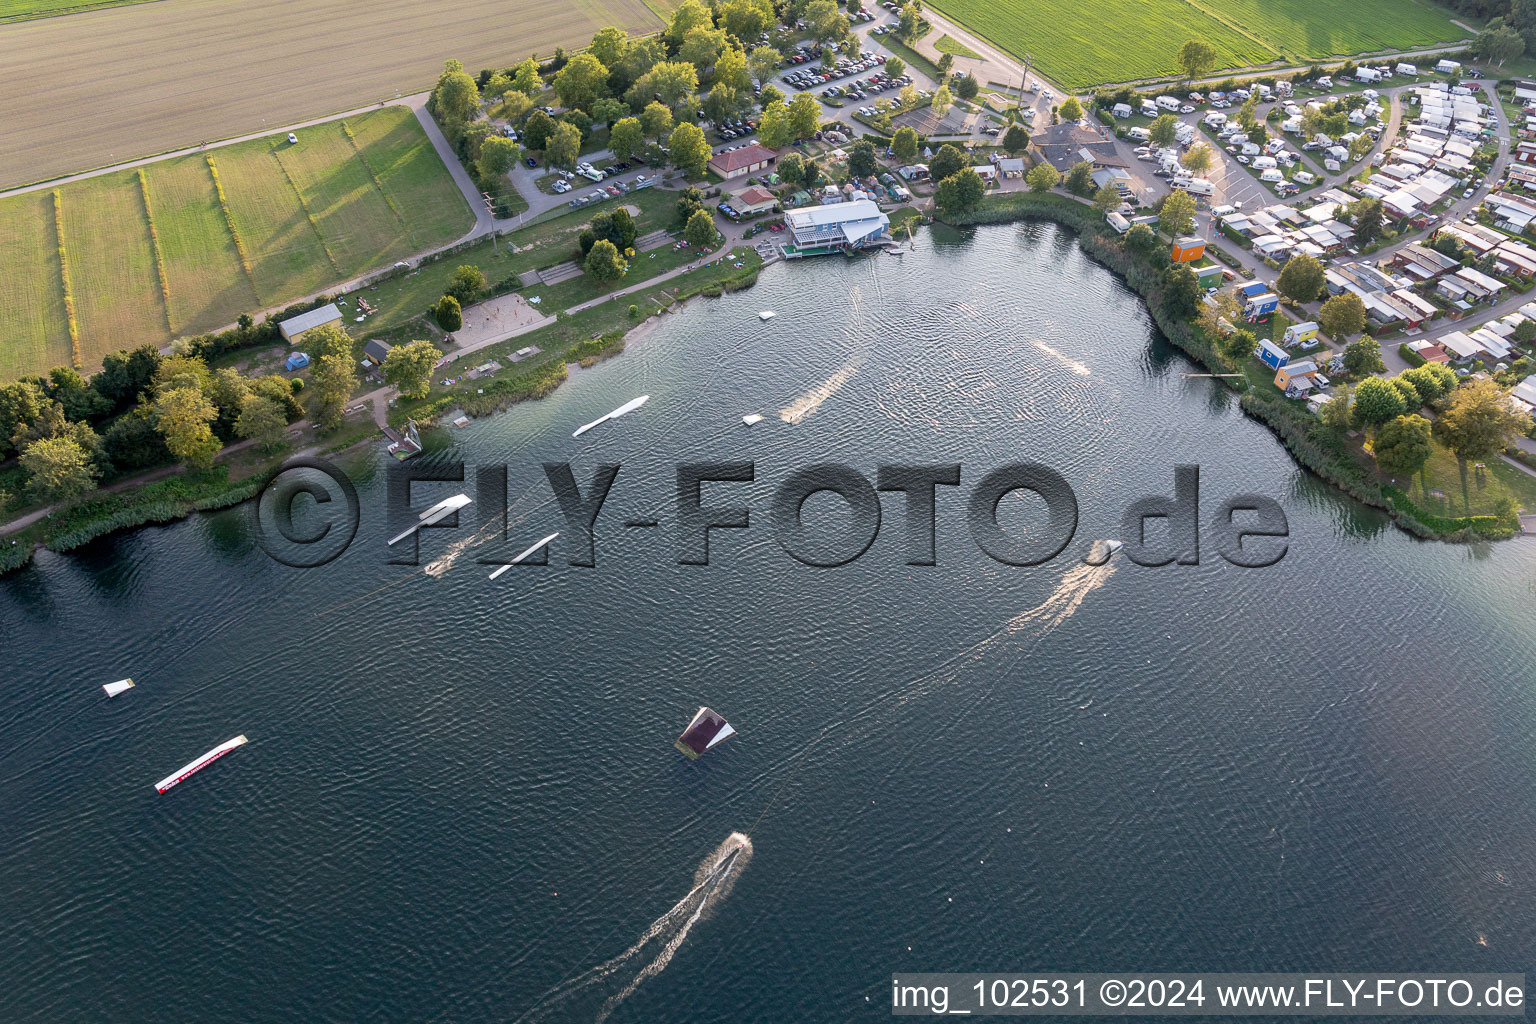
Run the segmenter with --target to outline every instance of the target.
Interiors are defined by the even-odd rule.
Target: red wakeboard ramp
[[[690,759],[696,759],[703,753],[736,733],[734,728],[720,715],[709,707],[701,706],[692,720],[675,742],[676,748]]]

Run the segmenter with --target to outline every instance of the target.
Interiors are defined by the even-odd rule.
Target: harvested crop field
[[[1451,23],[1449,12],[1425,0],[1367,0],[1343,5],[1329,0],[1116,0],[1087,5],[1061,0],[933,0],[932,6],[1016,57],[1028,51],[1041,73],[1072,89],[1179,74],[1174,58],[1180,46],[1191,38],[1206,40],[1218,50],[1217,71],[1266,63],[1283,57],[1310,58],[1350,55],[1381,49],[1402,49],[1459,39],[1468,34]]]
[[[0,135],[0,185],[18,185],[211,140],[272,128],[431,88],[445,58],[458,58],[469,68],[510,65],[535,52],[548,55],[556,45],[584,46],[596,30],[611,23],[635,32],[658,29],[663,22],[640,0],[463,0],[449,7],[413,0],[164,0],[0,26],[0,51],[7,54],[7,71],[0,79],[0,109],[5,110],[7,131]],[[110,102],[104,101],[103,83],[110,83]]]
[[[339,120],[299,130],[297,146],[278,135],[65,184],[57,188],[82,365],[92,367],[109,351],[220,329],[244,313],[282,304],[458,238],[475,223],[471,211],[410,110],[393,106],[349,119],[356,145]],[[72,361],[54,216],[53,189],[0,199],[0,237],[20,243],[0,246],[0,379],[38,372]]]

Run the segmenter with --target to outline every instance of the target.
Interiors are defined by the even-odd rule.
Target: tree
[[[1016,156],[1027,149],[1029,142],[1029,133],[1019,125],[1010,125],[1004,133],[1001,140],[1002,148],[1007,152]]]
[[[867,139],[860,139],[848,149],[848,167],[850,175],[857,178],[866,178],[874,175],[878,170],[875,147],[872,142]]]
[[[1356,426],[1377,427],[1405,414],[1408,410],[1399,391],[1386,381],[1377,377],[1367,377],[1355,387],[1352,408],[1352,419]]]
[[[946,114],[953,102],[953,96],[947,84],[940,84],[938,88],[934,93],[930,102],[930,108],[936,117],[942,117]]]
[[[543,110],[534,110],[528,117],[523,127],[522,136],[523,145],[532,150],[544,150],[559,124]]]
[[[915,4],[906,4],[899,10],[896,35],[901,39],[909,42],[917,36],[921,26],[921,19]]]
[[[1337,341],[1364,330],[1366,315],[1365,308],[1361,299],[1352,292],[1345,292],[1324,302],[1318,316],[1318,322],[1323,331],[1331,338]]]
[[[1381,235],[1383,216],[1383,208],[1380,200],[1367,198],[1356,201],[1351,207],[1351,213],[1354,223],[1354,236],[1356,241],[1363,245],[1367,245]]]
[[[40,502],[53,503],[68,503],[94,489],[97,477],[90,455],[77,441],[70,437],[56,437],[33,441],[22,450],[18,462],[26,478],[26,487],[30,497]]]
[[[453,296],[445,294],[441,297],[434,310],[434,318],[440,327],[447,332],[457,331],[462,328],[462,313],[461,304]]]
[[[1424,403],[1432,403],[1444,396],[1449,390],[1441,378],[1426,365],[1405,370],[1398,375],[1412,384]]]
[[[1113,184],[1106,184],[1095,192],[1093,202],[1095,209],[1102,213],[1106,213],[1117,208],[1122,201],[1119,191]]]
[[[808,158],[804,162],[803,176],[802,180],[805,188],[809,190],[815,188],[819,181],[821,173],[814,159]]]
[[[1196,210],[1196,202],[1188,193],[1181,191],[1173,191],[1164,200],[1159,213],[1159,229],[1166,234],[1176,237],[1187,233],[1193,229]]]
[[[448,60],[428,102],[432,112],[455,136],[477,111],[480,101],[479,90],[474,79],[464,71],[461,63],[455,60]]]
[[[33,381],[18,381],[14,382],[0,382],[0,457],[16,449],[15,438],[25,433],[37,420],[41,413],[44,397]]]
[[[931,180],[940,182],[969,165],[964,152],[954,145],[946,143],[929,160],[928,166]]]
[[[588,254],[583,266],[585,274],[596,282],[609,283],[619,280],[627,272],[627,266],[612,242],[603,239],[597,241]]]
[[[1092,178],[1093,166],[1091,162],[1084,160],[1073,165],[1066,176],[1064,186],[1069,192],[1079,196],[1088,196],[1094,191],[1094,183]]]
[[[538,62],[531,57],[518,64],[512,76],[511,88],[531,97],[536,95],[544,88]]]
[[[669,107],[657,101],[652,101],[645,106],[638,117],[646,137],[658,141],[669,134],[673,128],[674,118]]]
[[[804,173],[804,160],[798,152],[791,152],[779,158],[777,165],[777,171],[782,181],[788,184],[795,184],[802,180]]]
[[[795,137],[788,106],[783,101],[776,101],[768,104],[765,108],[759,124],[759,140],[766,148],[777,149],[789,145]]]
[[[690,187],[681,191],[675,203],[675,223],[680,226],[685,226],[694,213],[705,209],[703,202],[703,194],[698,188]]]
[[[684,238],[690,245],[702,250],[706,250],[712,247],[717,237],[717,231],[713,218],[706,210],[698,210],[691,215],[686,223],[684,231]]]
[[[1218,53],[1214,46],[1202,40],[1192,39],[1181,46],[1176,57],[1176,62],[1184,74],[1186,81],[1201,77],[1215,67],[1218,59]]]
[[[218,415],[217,409],[201,390],[190,386],[177,386],[164,392],[155,400],[155,413],[158,426],[172,455],[190,469],[204,469],[210,467],[221,446],[210,426]]]
[[[562,105],[574,109],[589,110],[594,101],[605,94],[609,72],[607,67],[590,52],[582,52],[573,56],[555,76],[552,83]]]
[[[673,164],[683,170],[691,178],[701,178],[704,174],[707,163],[712,155],[712,151],[701,129],[692,123],[684,122],[676,126],[669,137],[668,148],[669,158]]]
[[[1325,285],[1325,271],[1321,264],[1312,256],[1301,254],[1289,259],[1281,271],[1276,282],[1276,290],[1282,295],[1294,302],[1304,304],[1315,300]]]
[[[1418,415],[1401,415],[1383,424],[1377,429],[1373,443],[1373,451],[1380,469],[1394,477],[1411,477],[1422,469],[1432,454],[1431,427],[1429,421]]]
[[[766,86],[774,77],[783,59],[781,53],[773,47],[765,44],[756,46],[746,55],[747,70],[758,87]]]
[[[519,146],[511,140],[503,136],[488,136],[482,144],[477,166],[482,179],[493,181],[508,173],[516,164],[519,158]]]
[[[644,151],[646,145],[643,128],[640,121],[633,117],[625,117],[615,122],[610,131],[610,147],[616,160],[627,161]]]
[[[91,378],[91,386],[110,401],[114,407],[120,407],[135,397],[150,385],[162,357],[153,345],[145,344],[135,349],[108,354],[104,357],[102,370]],[[5,413],[0,410],[0,455],[5,451],[4,446],[11,432],[6,427]],[[249,331],[254,324],[248,315],[242,313],[240,325],[241,331]],[[5,385],[0,385],[1,396]],[[0,396],[0,407],[5,400]]]
[[[725,0],[717,6],[721,27],[743,42],[756,38],[775,22],[775,12],[771,0]]]
[[[581,141],[581,133],[575,126],[567,122],[559,122],[545,145],[544,151],[546,162],[554,167],[569,168],[574,165],[580,153]]]
[[[898,79],[903,76],[906,68],[906,63],[902,58],[895,56],[889,56],[883,68],[884,73],[892,79]]]
[[[893,154],[902,164],[911,164],[916,158],[919,150],[920,140],[915,130],[910,127],[901,127],[893,134],[891,143]]]
[[[681,46],[688,33],[697,27],[710,27],[713,23],[713,17],[708,7],[697,0],[686,0],[675,11],[664,35],[667,41],[675,47]]]
[[[1131,227],[1124,237],[1126,245],[1133,250],[1145,254],[1155,247],[1157,240],[1155,235],[1146,224],[1136,224]]]
[[[499,116],[506,119],[510,123],[516,123],[531,111],[533,104],[532,100],[527,94],[514,89],[503,92],[497,111]]]
[[[1238,329],[1219,335],[1218,347],[1230,366],[1239,368],[1246,359],[1252,358],[1257,344],[1257,339],[1253,332],[1246,329]]]
[[[947,53],[942,53],[936,65],[937,69],[941,72],[941,79],[947,80],[952,70],[954,62],[953,54]]]
[[[962,100],[973,100],[980,91],[980,84],[973,74],[968,73],[956,81],[955,92]],[[1070,102],[1077,103],[1075,99],[1068,98]]]
[[[1351,429],[1352,408],[1351,410],[1352,390],[1347,384],[1341,384],[1335,388],[1330,401],[1323,404],[1319,412],[1319,417],[1324,426],[1338,434],[1342,435]]]
[[[1386,367],[1381,357],[1380,344],[1371,338],[1361,338],[1345,346],[1342,358],[1346,372],[1353,376],[1365,376],[1386,371]]]
[[[849,19],[839,11],[834,0],[812,0],[806,5],[803,16],[812,37],[818,41],[825,42],[841,39],[848,35],[850,26]]]
[[[1181,164],[1185,169],[1198,176],[1203,176],[1210,170],[1214,161],[1211,148],[1207,143],[1201,142],[1192,146],[1183,155],[1180,160]]]
[[[674,122],[693,117],[698,85],[698,71],[694,65],[685,61],[663,61],[655,65],[637,80],[626,95],[632,107],[655,101],[667,107]],[[642,124],[646,117],[642,112]]]
[[[332,429],[340,423],[346,403],[357,385],[352,356],[329,351],[316,360],[311,375],[311,385],[306,391],[309,397],[307,411],[311,420],[322,430]]]
[[[1172,113],[1165,113],[1160,115],[1151,122],[1148,129],[1151,144],[1160,147],[1167,147],[1175,144],[1178,120]]]
[[[1434,422],[1433,433],[1460,461],[1489,459],[1502,450],[1515,438],[1528,432],[1532,427],[1531,417],[1513,406],[1507,393],[1490,379],[1470,380],[1451,393],[1445,409]]]
[[[594,121],[606,124],[611,128],[615,123],[629,113],[628,105],[622,100],[611,96],[605,96],[594,101],[590,111]]]
[[[242,402],[240,412],[235,424],[235,432],[241,437],[258,441],[268,452],[281,440],[287,424],[284,408],[272,399],[253,393],[246,395]]]
[[[1061,122],[1076,122],[1083,117],[1084,112],[1080,102],[1076,97],[1069,96],[1059,105],[1058,112]]]
[[[628,34],[621,28],[610,26],[601,29],[594,35],[588,51],[605,66],[612,67],[622,59],[629,46]]]
[[[795,137],[805,139],[813,137],[818,130],[820,120],[818,102],[811,92],[802,92],[793,98],[787,107],[791,127]]]
[[[981,204],[984,194],[985,186],[979,175],[972,169],[967,167],[941,181],[935,195],[935,202],[940,209],[947,214],[965,214],[975,209]]]
[[[622,207],[597,214],[592,218],[588,229],[582,232],[581,250],[583,257],[589,253],[592,246],[597,240],[605,239],[613,243],[621,253],[633,246],[638,233],[638,227],[629,211]]]
[[[1028,171],[1025,179],[1030,191],[1037,193],[1043,193],[1048,191],[1056,185],[1060,178],[1059,173],[1054,166],[1045,162],[1041,162]]]
[[[383,365],[383,374],[385,382],[397,388],[403,397],[414,399],[425,398],[430,389],[432,373],[437,361],[443,354],[427,340],[418,340],[391,348],[385,357]]]
[[[1400,374],[1388,379],[1388,383],[1398,390],[1403,399],[1408,410],[1416,410],[1425,404],[1425,398],[1418,390],[1412,380]]]
[[[1197,276],[1190,268],[1181,263],[1170,267],[1166,274],[1164,296],[1166,305],[1179,316],[1193,317],[1201,305],[1200,301],[1202,293]]]
[[[1505,24],[1503,18],[1495,18],[1490,21],[1485,29],[1477,35],[1473,46],[1481,59],[1502,66],[1509,60],[1519,57],[1526,50],[1526,41],[1519,32]]]
[[[700,74],[716,63],[727,44],[726,35],[723,30],[700,26],[689,31],[678,51],[678,58],[694,66]]]

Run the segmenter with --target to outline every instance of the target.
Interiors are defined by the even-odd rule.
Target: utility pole
[[[482,197],[487,211],[491,218],[491,228],[490,232],[493,243],[493,256],[498,255],[497,242],[497,235],[494,223],[495,216],[493,199],[489,193],[482,192]]]

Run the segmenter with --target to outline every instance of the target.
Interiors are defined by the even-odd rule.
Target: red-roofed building
[[[718,153],[709,160],[708,168],[726,180],[744,175],[752,174],[765,169],[777,158],[773,151],[754,143],[732,151]]]
[[[1442,347],[1431,345],[1417,351],[1416,354],[1429,363],[1435,363],[1446,364],[1450,362],[1450,358]]]
[[[760,186],[751,186],[733,195],[729,204],[739,215],[753,215],[773,210],[777,202],[775,194]]]

